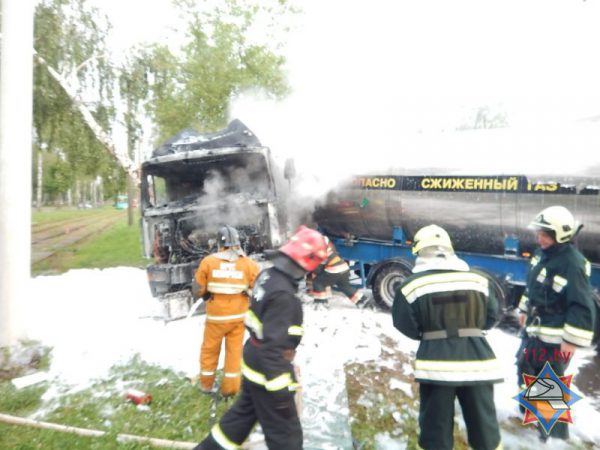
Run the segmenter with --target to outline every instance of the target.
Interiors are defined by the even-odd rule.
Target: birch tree
[[[35,16],[34,58],[37,63],[34,70],[34,126],[39,148],[63,152],[71,167],[71,176],[82,174],[92,178],[101,171],[110,171],[110,164],[106,156],[110,155],[123,169],[137,178],[137,168],[122,149],[117,149],[111,136],[111,127],[115,114],[115,99],[114,90],[116,77],[106,40],[110,27],[110,22],[84,0],[43,0],[37,5]],[[38,201],[42,186],[38,183]]]
[[[187,40],[178,58],[166,45],[155,45],[149,49],[149,65],[152,99],[148,109],[157,127],[160,140],[164,140],[187,126],[203,131],[213,131],[227,124],[230,102],[246,90],[260,91],[264,96],[276,99],[284,97],[290,90],[286,76],[284,46],[288,23],[297,11],[290,2],[282,0],[245,1],[225,0],[212,10],[199,10],[197,2],[190,0],[174,1],[186,19]]]
[[[144,131],[142,123],[149,122],[158,142],[189,126],[202,131],[212,131],[226,125],[229,103],[246,90],[258,90],[269,97],[280,98],[288,93],[283,46],[286,18],[296,12],[287,0],[240,1],[225,0],[211,9],[199,9],[200,2],[188,0],[175,0],[174,4],[182,13],[182,28],[187,30],[187,40],[182,49],[171,49],[161,44],[152,43],[131,52],[131,58],[118,68],[114,62],[105,41],[111,27],[108,20],[83,0],[41,0],[36,10],[35,71],[34,113],[37,148],[63,152],[72,169],[71,178],[100,167],[107,172],[111,170],[103,155],[108,155],[129,175],[133,186],[138,184],[138,168],[131,149],[139,142]],[[117,148],[111,133],[111,125],[117,117],[122,117],[128,136],[126,148]],[[62,179],[78,186],[78,179]],[[42,183],[38,182],[38,199],[41,195]]]
[[[119,78],[120,95],[123,100],[125,108],[124,115],[124,123],[127,135],[127,155],[132,161],[136,161],[135,149],[142,138],[143,132],[142,118],[144,115],[144,107],[148,98],[149,87],[147,78],[148,74],[147,64],[143,50],[137,50],[126,60],[121,68]],[[132,176],[128,174],[127,179],[128,203],[128,226],[133,225],[133,199],[136,193],[136,181]]]

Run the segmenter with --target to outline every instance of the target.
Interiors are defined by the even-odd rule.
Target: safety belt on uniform
[[[429,331],[423,332],[422,336],[422,340],[427,340],[444,339],[449,337],[448,330],[438,330],[436,331]],[[458,332],[458,337],[482,337],[483,333],[481,329],[475,328],[460,328],[456,331]]]

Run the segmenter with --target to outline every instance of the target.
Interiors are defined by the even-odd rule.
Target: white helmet
[[[418,230],[414,236],[414,240],[412,249],[412,253],[415,254],[419,253],[423,249],[429,247],[442,247],[453,252],[453,248],[452,243],[448,234],[444,229],[436,225],[428,225]]]
[[[240,246],[240,240],[239,233],[233,226],[225,225],[218,230],[217,237],[218,246],[227,248],[229,247]]]
[[[555,233],[555,240],[559,243],[563,243],[567,242],[573,238],[577,230],[577,226],[574,217],[568,209],[562,206],[551,206],[541,211],[529,225],[529,229],[552,231]]]

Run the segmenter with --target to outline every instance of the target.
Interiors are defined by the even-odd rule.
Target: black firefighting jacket
[[[250,309],[247,314],[245,324],[251,335],[244,347],[242,366],[242,373],[247,380],[262,386],[268,391],[295,390],[297,384],[292,363],[296,348],[302,339],[303,331],[303,313],[300,299],[296,297],[298,283],[292,277],[274,267],[261,272],[254,286]]]
[[[392,309],[394,326],[401,332],[412,339],[421,340],[416,356],[415,365],[415,379],[420,382],[445,385],[471,385],[498,382],[502,380],[500,368],[493,351],[481,331],[493,327],[498,316],[498,302],[490,291],[489,282],[483,275],[466,270],[427,270],[412,275],[407,278],[396,294]]]
[[[579,251],[570,243],[555,245],[545,250],[538,249],[531,261],[526,290],[519,304],[519,308],[528,315],[526,323],[526,331],[529,336],[534,336],[543,342],[550,344],[560,344],[563,340],[578,346],[590,346],[592,340],[596,314],[590,282],[591,265]]]

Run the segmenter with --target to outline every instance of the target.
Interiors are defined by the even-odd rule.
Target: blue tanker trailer
[[[591,264],[591,278],[596,302],[600,305],[600,181],[591,177],[545,177],[518,175],[408,175],[375,174],[354,177],[328,193],[325,200],[316,208],[313,216],[320,229],[334,242],[341,256],[352,263],[364,286],[371,288],[375,300],[382,309],[391,308],[396,289],[409,274],[414,263],[411,246],[414,233],[423,226],[434,223],[446,229],[451,236],[457,254],[468,262],[471,267],[487,275],[503,303],[504,310],[508,312],[516,306],[525,286],[529,262],[536,245],[534,233],[527,227],[535,215],[546,206],[561,205],[567,207],[584,226],[575,240],[575,244]]]

